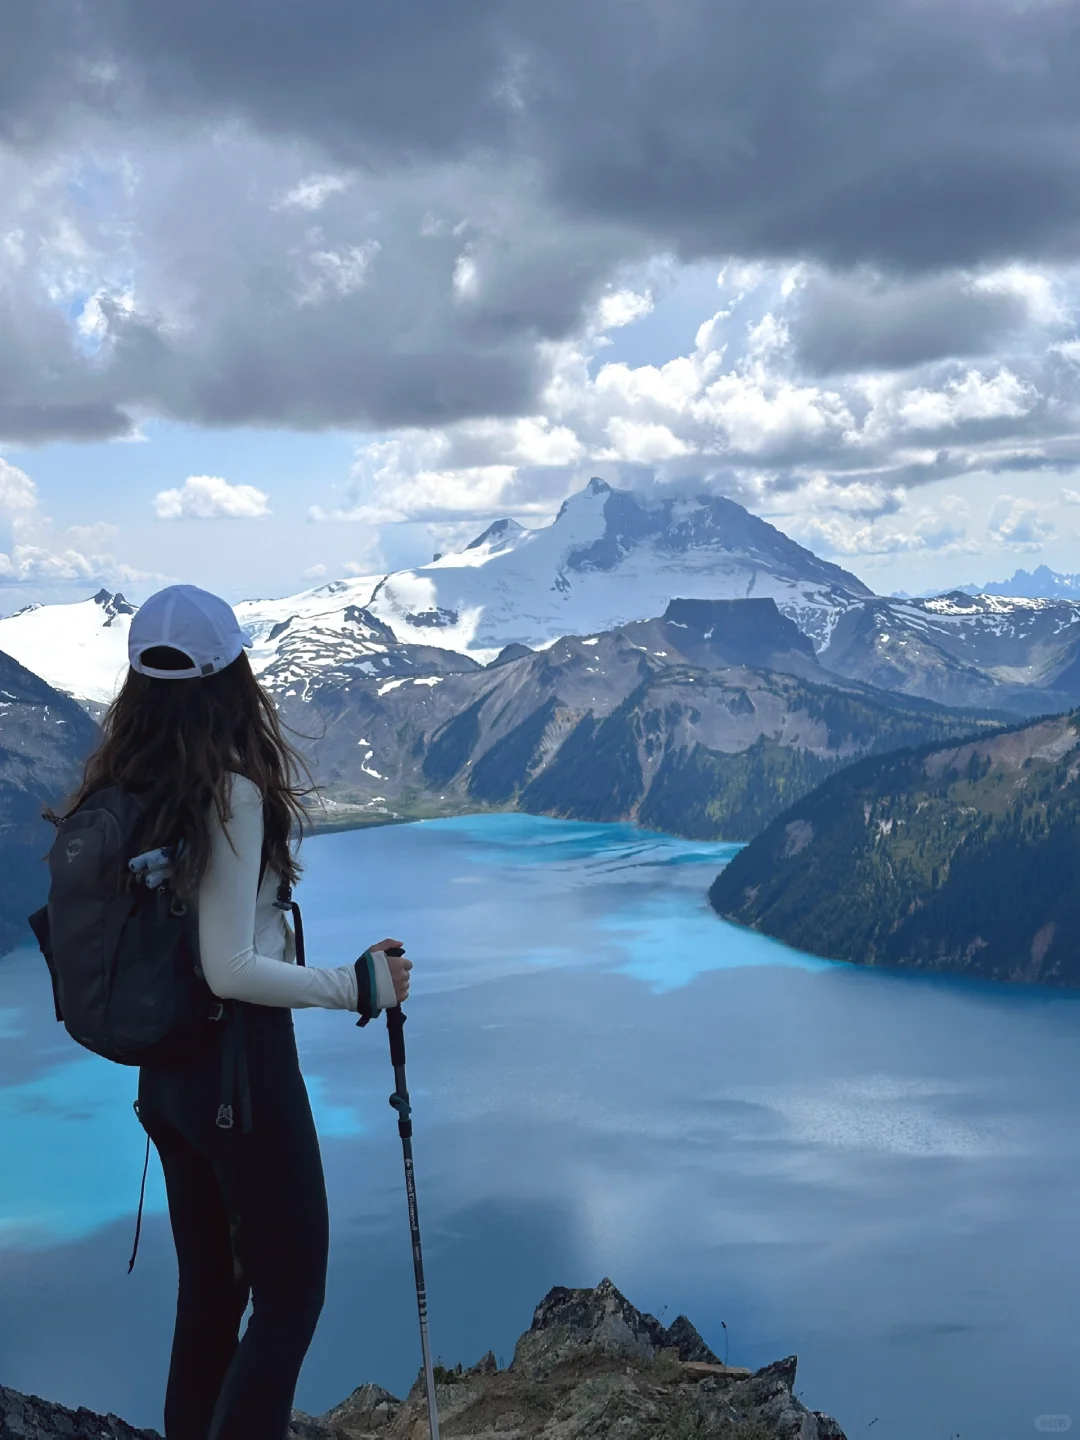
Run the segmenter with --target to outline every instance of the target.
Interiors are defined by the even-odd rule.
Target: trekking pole
[[[434,1378],[430,1352],[427,1317],[427,1305],[418,1217],[412,1148],[411,1108],[406,1082],[403,1028],[406,1017],[399,1005],[386,1009],[386,1016],[391,1056],[395,1080],[395,1093],[390,1096],[389,1103],[398,1113],[398,1129],[402,1142],[410,1227],[428,1405],[431,1440],[439,1440],[439,1433]]]

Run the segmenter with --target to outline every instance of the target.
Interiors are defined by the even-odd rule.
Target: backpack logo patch
[[[73,837],[67,841],[65,852],[65,857],[68,864],[73,863],[77,858],[85,846],[85,839],[81,837]]]

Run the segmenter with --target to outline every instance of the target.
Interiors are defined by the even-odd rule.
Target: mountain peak
[[[982,594],[1008,596],[1023,598],[1080,598],[1080,575],[1057,572],[1044,563],[1031,572],[1018,568],[1011,579],[999,582],[989,582],[982,587]]]
[[[126,600],[121,592],[111,593],[103,586],[92,598],[93,602],[102,608],[110,620],[119,615],[131,615],[135,613],[136,607]]]
[[[679,1328],[674,1336],[653,1315],[640,1311],[605,1277],[595,1289],[554,1286],[535,1309],[532,1325],[518,1340],[510,1369],[546,1369],[572,1355],[593,1353],[650,1359],[666,1348],[678,1350],[680,1360],[721,1364],[686,1317],[679,1316]]]
[[[495,521],[464,548],[471,551],[485,545],[490,545],[493,549],[497,545],[505,545],[525,533],[525,527],[515,520],[507,517]]]
[[[586,486],[563,501],[553,523],[557,523],[568,514],[588,501],[599,499],[605,502],[612,496],[632,493],[625,491],[619,491],[599,477],[592,477]],[[606,503],[603,508],[606,514]]]
[[[818,557],[731,498],[707,493],[662,494],[654,489],[622,489],[596,476],[564,501],[552,523],[525,529],[506,519],[495,522],[465,550],[420,567],[386,576],[367,602],[403,641],[432,644],[436,636],[417,629],[414,616],[442,615],[436,643],[485,661],[494,659],[508,643],[542,646],[560,635],[595,632],[660,615],[673,593],[703,599],[771,599],[817,644],[824,644],[842,611],[873,593],[854,575]]]

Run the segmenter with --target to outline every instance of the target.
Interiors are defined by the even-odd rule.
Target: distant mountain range
[[[511,520],[498,520],[461,551],[416,569],[363,579],[337,580],[283,599],[241,601],[236,612],[256,641],[251,660],[271,688],[282,691],[330,668],[393,676],[405,660],[430,672],[491,662],[509,644],[539,648],[568,633],[589,634],[660,614],[674,595],[716,598],[770,597],[818,644],[824,642],[843,609],[872,594],[856,577],[818,558],[732,501],[717,497],[656,501],[594,481],[564,504],[552,524],[528,531]],[[126,662],[126,633],[133,607],[121,596],[102,591],[81,605],[32,605],[0,621],[0,648],[30,665],[56,686],[84,700],[108,701]]]
[[[839,960],[927,970],[957,971],[1004,980],[1080,985],[1080,713],[1075,712],[957,744],[896,753],[856,763],[784,812],[719,875],[709,895],[719,913],[807,951]]]
[[[933,597],[954,593],[1006,596],[1021,598],[1054,599],[1080,599],[1080,575],[1058,572],[1043,564],[1031,572],[1018,568],[1010,579],[1002,581],[989,581],[982,585],[971,583],[955,585],[948,589],[933,592]],[[897,591],[892,598],[905,599],[913,598],[905,591]]]
[[[243,601],[235,608],[256,641],[251,661],[273,694],[306,697],[314,686],[467,672],[492,662],[509,647],[541,649],[566,634],[596,634],[663,614],[672,596],[708,599],[771,598],[812,643],[822,667],[840,677],[944,704],[1033,715],[1066,709],[1080,702],[1080,600],[967,595],[962,589],[934,599],[877,598],[855,576],[818,558],[730,500],[708,496],[658,501],[594,481],[566,502],[551,525],[528,531],[510,520],[498,520],[461,551],[409,572],[332,582],[284,599]],[[30,606],[0,621],[0,648],[96,711],[111,697],[125,664],[130,602],[104,591],[76,605]]]
[[[1019,568],[1009,580],[988,583],[981,587],[981,592],[975,587],[961,587],[970,593],[1050,599],[1059,598],[1080,600],[1080,575],[1058,572],[1043,564],[1031,572]]]
[[[818,652],[821,663],[836,673],[900,693],[920,696],[946,704],[1007,710],[1028,716],[1065,710],[1080,702],[1080,603],[1069,600],[1021,599],[953,592],[931,599],[872,598],[849,606],[838,617],[827,645]]]
[[[806,635],[768,599],[744,601],[671,600],[663,616],[588,635],[564,637],[542,651],[509,653],[489,666],[382,678],[314,677],[277,695],[284,721],[311,738],[306,744],[336,820],[393,815],[409,817],[506,808],[599,821],[635,819],[644,825],[694,837],[748,839],[785,805],[857,755],[973,732],[987,718],[842,680],[823,670]]]

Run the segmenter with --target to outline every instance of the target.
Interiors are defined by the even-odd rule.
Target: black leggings
[[[165,1440],[285,1440],[297,1379],[323,1304],[328,1250],[328,1217],[320,1151],[306,1091],[299,1067],[290,1010],[241,1004],[253,1119],[251,1133],[218,1129],[215,1122],[221,1093],[221,1060],[218,1052],[193,1065],[141,1069],[139,1084],[140,1117],[162,1160],[179,1272],[177,1313],[165,1405]],[[250,1297],[253,1310],[241,1340],[238,1328]]]

